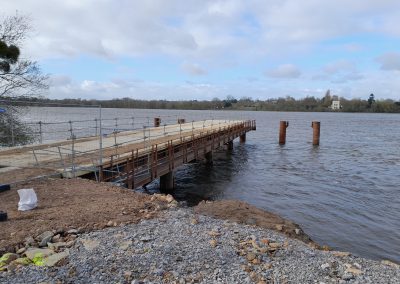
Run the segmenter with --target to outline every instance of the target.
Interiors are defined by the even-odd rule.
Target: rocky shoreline
[[[0,283],[217,283],[400,283],[400,266],[388,261],[374,261],[353,256],[347,252],[333,252],[314,243],[298,225],[275,214],[261,210],[244,202],[228,200],[201,203],[195,207],[190,208],[178,203],[172,196],[157,194],[150,196],[129,191],[109,185],[83,180],[56,180],[49,179],[28,184],[36,189],[39,199],[39,208],[26,212],[18,212],[15,205],[17,198],[12,190],[0,195],[0,206],[9,212],[10,220],[0,223]]]
[[[260,283],[400,283],[400,267],[394,263],[369,260],[353,256],[349,253],[318,250],[302,241],[290,238],[281,233],[253,225],[245,225],[197,214],[193,208],[170,208],[157,218],[145,220],[138,223],[114,227],[112,223],[109,228],[87,233],[76,231],[64,232],[73,244],[67,245],[68,241],[61,247],[56,248],[49,246],[45,249],[54,256],[63,253],[62,257],[50,264],[36,265],[18,265],[0,274],[0,283]],[[40,236],[44,238],[51,238],[49,233]],[[51,239],[57,239],[57,235],[53,235]]]

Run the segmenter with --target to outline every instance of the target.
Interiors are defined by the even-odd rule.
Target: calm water
[[[214,156],[214,164],[212,168],[200,163],[187,165],[179,170],[176,175],[177,184],[176,197],[191,202],[207,199],[240,199],[290,219],[299,224],[318,244],[325,244],[337,250],[350,251],[357,255],[378,259],[390,259],[400,263],[400,114],[296,113],[274,112],[187,111],[149,110],[127,110],[103,109],[103,117],[112,118],[117,116],[136,117],[136,127],[159,115],[166,116],[164,120],[176,121],[176,117],[185,117],[188,121],[208,118],[257,119],[257,131],[248,132],[246,144],[235,143],[233,152],[219,151]],[[58,109],[44,108],[40,111],[34,110],[26,117],[31,121],[36,119],[45,120],[45,116],[60,121],[92,118],[98,113],[97,109]],[[311,145],[312,133],[311,120],[321,121],[321,144],[318,148]],[[290,124],[287,130],[287,142],[285,146],[278,146],[279,120],[288,120]]]

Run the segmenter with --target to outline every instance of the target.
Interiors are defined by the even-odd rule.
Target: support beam
[[[241,135],[240,136],[240,143],[245,143],[246,141],[246,133],[245,133]]]
[[[174,190],[175,186],[174,179],[174,175],[173,171],[171,171],[166,174],[161,176],[160,179],[160,191],[163,193],[170,193]]]
[[[205,154],[206,164],[211,165],[213,164],[213,153],[214,152],[210,151]]]

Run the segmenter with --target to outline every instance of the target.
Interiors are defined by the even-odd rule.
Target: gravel
[[[191,208],[178,208],[169,210],[160,217],[121,227],[114,227],[80,235],[69,252],[68,262],[58,267],[21,266],[13,271],[0,272],[0,283],[156,283],[320,283],[400,283],[400,268],[394,264],[388,264],[344,254],[335,257],[335,253],[313,249],[299,240],[291,239],[274,231],[253,226],[244,225],[195,214]]]

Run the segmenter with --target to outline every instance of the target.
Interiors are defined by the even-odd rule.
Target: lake
[[[241,144],[235,141],[233,152],[219,151],[214,155],[214,164],[211,169],[202,163],[190,164],[178,170],[176,176],[177,188],[174,197],[193,203],[203,199],[240,199],[266,210],[274,212],[299,224],[312,239],[322,245],[327,245],[336,250],[349,251],[360,256],[377,259],[390,259],[400,263],[400,114],[305,113],[285,112],[206,111],[144,110],[118,109],[102,109],[102,116],[108,120],[103,123],[110,133],[115,125],[115,117],[126,118],[117,120],[118,128],[122,129],[139,128],[148,123],[152,123],[153,117],[161,116],[162,122],[175,123],[180,116],[188,121],[214,118],[219,119],[256,119],[258,129],[247,134],[247,143]],[[94,108],[31,108],[24,119],[30,121],[45,121],[92,120],[99,114],[99,110]],[[321,138],[319,148],[312,145],[312,132],[311,123],[314,119],[321,122]],[[279,120],[289,120],[286,145],[278,146]],[[59,126],[55,124],[53,129],[44,134],[46,140],[68,136],[68,124],[62,124],[62,131],[54,132]],[[87,134],[86,127],[94,131],[94,123],[83,122],[82,134]]]

